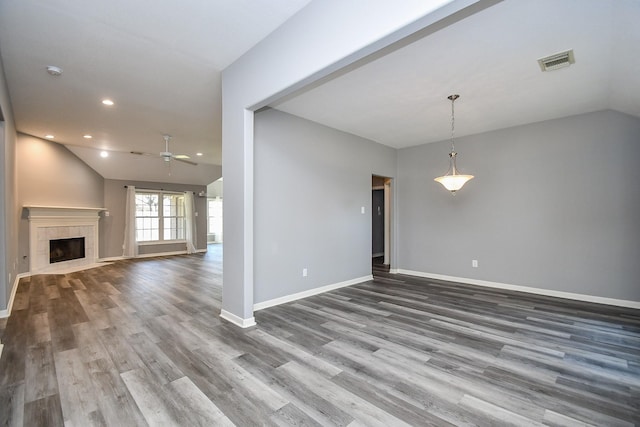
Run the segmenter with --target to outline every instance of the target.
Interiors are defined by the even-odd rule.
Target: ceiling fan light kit
[[[459,174],[456,165],[456,159],[457,153],[455,152],[454,139],[455,122],[454,109],[454,103],[460,96],[456,94],[448,96],[448,99],[451,100],[451,150],[449,154],[449,169],[445,175],[435,178],[435,181],[440,183],[449,191],[454,195],[463,187],[466,182],[474,178],[474,176],[472,175]]]
[[[165,141],[165,151],[159,153],[160,157],[166,162],[170,162],[172,159],[195,166],[197,166],[197,163],[186,160],[190,156],[182,155],[176,155],[172,154],[169,150],[169,141],[171,140],[172,136],[168,134],[163,134],[163,138]]]

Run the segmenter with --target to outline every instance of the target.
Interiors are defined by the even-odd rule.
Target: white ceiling
[[[145,0],[74,1],[60,0],[0,0],[0,48],[18,131],[38,137],[53,134],[56,142],[64,144],[106,178],[138,179],[206,184],[219,177],[221,162],[221,95],[220,72],[240,56],[307,4],[311,0],[183,0],[178,2]],[[72,147],[83,146],[128,152],[132,150],[153,153],[164,151],[163,133],[172,134],[171,151],[175,154],[187,154],[200,165],[195,167],[173,162],[174,174],[157,176],[157,170],[165,167],[161,159],[115,153],[106,161],[98,161],[99,151]],[[45,72],[48,65],[60,66],[64,71],[60,77],[52,77]],[[111,108],[101,106],[101,100],[108,97],[116,102]],[[94,136],[90,142],[82,137],[87,133]]]
[[[221,152],[221,105],[220,72],[310,1],[306,0],[186,0],[179,2],[114,0],[99,2],[56,0],[0,0],[0,47],[18,131],[40,137],[50,133],[106,178],[207,184],[220,176]],[[462,96],[456,103],[456,135],[461,136],[522,124],[609,108],[640,117],[640,0],[506,0],[414,43],[271,106],[281,110],[394,147],[404,147],[447,139],[450,131],[450,105],[446,97],[455,92]],[[160,159],[129,154],[129,150],[153,153],[164,151],[163,133],[173,134],[170,149],[174,154],[186,154],[200,164],[195,167],[172,161],[171,169]],[[577,62],[569,68],[542,73],[535,60],[572,47]],[[65,69],[61,77],[51,77],[44,69],[49,64]],[[97,148],[115,150],[107,160],[98,158]],[[108,109],[99,103],[107,96],[117,103]],[[82,138],[86,132],[95,136],[90,142]]]
[[[611,108],[640,118],[640,0],[506,0],[438,32],[290,99],[272,104],[277,109],[397,148],[444,140],[449,137],[451,107],[447,95],[457,93],[462,96],[456,103],[456,136],[463,136],[528,123]],[[576,62],[568,68],[542,73],[536,59],[573,48]]]

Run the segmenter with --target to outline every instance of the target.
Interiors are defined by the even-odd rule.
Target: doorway
[[[385,272],[390,272],[391,220],[390,204],[391,198],[391,178],[374,175],[372,177],[372,207],[371,211],[372,215],[372,269],[374,273]]]

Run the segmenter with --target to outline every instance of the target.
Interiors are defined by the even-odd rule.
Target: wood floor
[[[21,281],[3,336],[4,349],[0,363],[0,425],[48,426],[239,425],[379,426],[426,425],[476,425],[627,426],[640,424],[640,311],[623,309],[395,275],[257,312],[258,326],[243,330],[220,320],[221,280],[220,246],[213,246],[208,254],[119,262],[108,266],[66,275],[38,275]]]

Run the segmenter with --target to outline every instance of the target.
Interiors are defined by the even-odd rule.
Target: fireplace
[[[105,209],[99,208],[25,206],[29,211],[29,227],[30,231],[29,248],[30,259],[29,265],[31,274],[44,273],[62,273],[95,266],[98,262],[98,234],[99,212]]]
[[[77,259],[85,258],[85,237],[73,237],[75,238],[57,239],[53,239],[49,241],[49,264]]]

